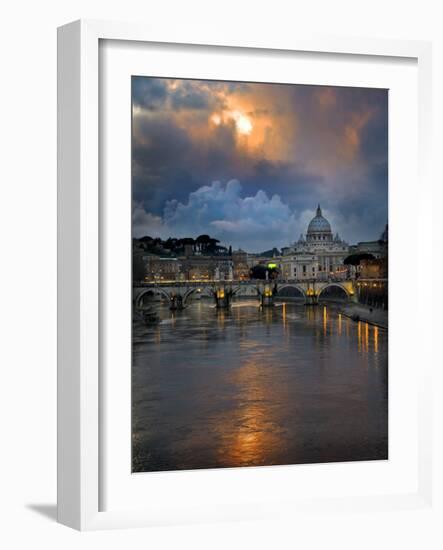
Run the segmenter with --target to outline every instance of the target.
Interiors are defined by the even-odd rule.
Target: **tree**
[[[200,252],[206,252],[208,246],[211,239],[210,239],[209,235],[203,234],[199,236],[198,236],[196,240],[196,243]]]
[[[352,254],[346,257],[343,261],[344,265],[349,265],[358,266],[362,260],[372,259],[376,259],[374,255],[369,253],[355,253],[357,254]]]
[[[192,253],[194,253],[196,248],[196,242],[193,238],[187,237],[182,239],[181,240],[182,246],[181,248],[185,251],[183,252],[187,253],[187,247],[192,247]]]
[[[279,270],[275,267],[269,267],[263,264],[258,264],[250,269],[250,279],[272,280],[277,279],[279,274]]]
[[[208,253],[212,254],[216,254],[217,250],[217,243],[221,242],[218,239],[210,238],[209,241],[207,248]]]
[[[250,278],[253,279],[258,279],[265,280],[266,278],[266,274],[268,270],[266,266],[262,264],[257,264],[250,269]]]

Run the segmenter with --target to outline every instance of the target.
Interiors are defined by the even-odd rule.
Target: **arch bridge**
[[[357,300],[354,280],[338,280],[330,279],[325,281],[307,280],[263,281],[265,280],[231,281],[173,281],[145,282],[134,285],[133,292],[133,301],[136,308],[143,307],[145,296],[162,296],[169,302],[171,309],[182,309],[196,293],[202,296],[214,298],[217,307],[228,307],[232,297],[257,297],[263,305],[271,305],[274,298],[283,298],[289,294],[293,296],[298,296],[308,305],[316,305],[321,298],[324,292],[329,289],[337,288],[344,292],[347,299],[351,301]]]

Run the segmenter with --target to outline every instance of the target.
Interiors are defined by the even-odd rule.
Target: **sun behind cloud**
[[[253,129],[253,125],[251,119],[245,114],[240,111],[234,110],[236,111],[225,111],[220,114],[218,113],[213,113],[210,118],[210,120],[216,127],[228,121],[234,121],[237,133],[244,135],[250,135]]]
[[[234,120],[235,120],[237,132],[241,134],[248,135],[252,132],[253,128],[253,126],[251,120],[245,115],[241,113],[235,113],[233,115]]]

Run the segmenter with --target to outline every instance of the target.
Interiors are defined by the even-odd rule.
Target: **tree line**
[[[232,254],[232,246],[228,248],[220,245],[220,241],[205,234],[203,234],[194,239],[190,237],[180,238],[175,238],[171,237],[165,240],[158,238],[153,238],[149,236],[145,236],[137,239],[133,239],[135,245],[143,250],[147,253],[168,256],[174,256],[183,255],[187,249],[191,249],[193,253],[197,253],[205,255],[221,255]]]

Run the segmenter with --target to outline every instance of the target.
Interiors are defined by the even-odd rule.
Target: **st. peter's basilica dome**
[[[332,240],[332,233],[330,224],[327,219],[323,217],[320,205],[318,205],[315,217],[311,221],[308,226],[307,235],[307,239],[310,240],[309,237],[314,235],[318,237],[327,236]]]

